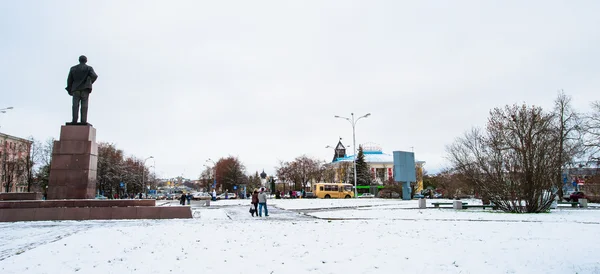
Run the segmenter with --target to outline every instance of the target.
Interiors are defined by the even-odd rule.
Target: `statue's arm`
[[[69,94],[71,94],[71,90],[73,82],[73,78],[72,71],[69,71],[67,82],[67,87],[65,88]]]
[[[92,84],[93,83],[94,83],[98,77],[98,75],[97,75],[92,67],[90,67],[89,77],[91,77]]]

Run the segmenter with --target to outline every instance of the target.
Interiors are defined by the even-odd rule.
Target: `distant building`
[[[30,152],[32,141],[25,139],[1,133],[0,134],[0,193],[7,192],[6,189],[7,183],[10,183],[10,188],[8,192],[27,192],[27,184],[26,180],[27,170],[25,161]]]
[[[392,178],[393,178],[393,155],[389,154],[383,152],[381,147],[371,143],[361,145],[366,160],[365,161],[369,167],[372,179],[377,184],[382,184]],[[336,146],[334,158],[332,164],[353,163],[355,155],[345,155],[345,149],[340,140],[337,146]],[[353,183],[353,179],[349,178],[348,182]]]
[[[377,185],[382,185],[389,180],[393,180],[394,176],[393,169],[394,165],[393,156],[392,154],[384,153],[381,146],[371,143],[367,143],[360,145],[363,149],[365,160],[370,170],[373,183]],[[353,184],[353,178],[350,178],[350,172],[353,167],[349,166],[354,162],[355,155],[346,155],[346,149],[340,140],[335,148],[334,154],[334,158],[331,164],[341,166],[345,164],[348,165],[346,169],[342,168],[343,171],[336,174],[336,181],[341,181]],[[421,172],[421,176],[416,177],[422,179],[422,168],[425,162],[423,161],[417,161],[416,164],[417,172]],[[416,190],[419,191],[423,189],[423,183],[421,179],[417,183],[418,185]]]

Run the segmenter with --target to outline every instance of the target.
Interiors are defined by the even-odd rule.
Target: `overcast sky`
[[[290,160],[302,154],[331,161],[333,151],[324,147],[335,144],[340,136],[345,145],[352,146],[352,129],[349,123],[333,116],[373,114],[356,125],[357,143],[373,142],[383,147],[384,152],[415,149],[416,159],[426,161],[426,170],[435,171],[445,166],[445,146],[472,126],[484,126],[489,111],[492,107],[524,102],[550,108],[559,88],[572,96],[576,107],[583,111],[588,110],[589,102],[598,99],[600,83],[600,1],[279,1],[4,1],[0,5],[0,108],[14,106],[13,110],[0,115],[1,132],[21,137],[58,138],[61,124],[71,120],[71,99],[64,89],[69,68],[77,63],[78,55],[85,54],[99,76],[91,95],[88,121],[96,127],[98,141],[113,142],[128,154],[143,158],[154,155],[158,176],[197,178],[207,158],[217,159],[229,155],[238,156],[250,172],[265,170],[271,174],[280,160]]]

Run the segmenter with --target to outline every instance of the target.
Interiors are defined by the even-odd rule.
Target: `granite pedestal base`
[[[0,201],[3,200],[41,200],[43,196],[44,195],[40,192],[23,192],[19,193],[0,193]]]
[[[34,201],[0,201],[0,222],[33,221],[76,220],[105,220],[128,219],[164,219],[193,218],[190,206],[179,206],[159,207],[155,206],[155,200],[92,200],[56,200]]]
[[[86,125],[69,125],[61,127],[60,140],[54,142],[52,157],[51,168],[47,195],[49,199],[91,199],[95,198],[98,156],[98,149],[96,141],[96,130],[92,126]]]

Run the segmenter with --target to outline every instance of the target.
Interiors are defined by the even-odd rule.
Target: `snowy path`
[[[524,215],[483,212],[479,210],[457,211],[449,209],[406,209],[415,206],[413,202],[391,201],[328,200],[274,201],[269,208],[270,217],[254,218],[249,215],[246,201],[220,201],[207,208],[192,203],[195,218],[191,220],[151,220],[0,223],[0,273],[170,273],[182,271],[196,273],[457,273],[600,273],[600,238],[596,236],[600,228],[600,211],[562,209],[546,214]],[[585,242],[585,246],[566,244]]]

